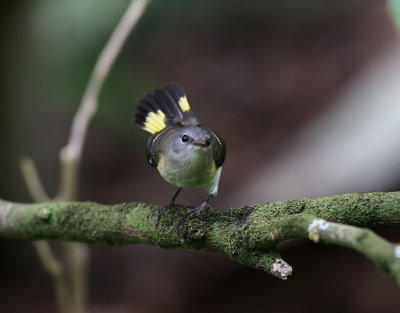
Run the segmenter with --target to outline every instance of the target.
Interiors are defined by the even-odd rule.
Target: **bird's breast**
[[[205,185],[213,179],[216,173],[216,166],[212,156],[211,150],[197,147],[189,151],[184,152],[186,153],[176,154],[167,154],[161,155],[157,167],[160,174],[165,180],[179,187],[185,188],[198,187]]]

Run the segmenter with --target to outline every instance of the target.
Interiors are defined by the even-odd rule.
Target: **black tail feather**
[[[198,121],[197,118],[191,110],[183,89],[180,85],[173,83],[164,86],[162,89],[158,89],[151,93],[146,94],[144,98],[140,100],[136,110],[135,118],[134,122],[141,127],[151,133],[159,132],[160,131],[167,126],[172,125],[198,125]],[[155,114],[150,114],[152,112]]]

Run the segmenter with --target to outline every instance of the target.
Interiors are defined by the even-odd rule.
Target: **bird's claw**
[[[157,211],[156,218],[156,225],[158,225],[161,217],[165,212],[168,209],[175,204],[173,202],[169,202],[166,206]]]
[[[198,217],[201,213],[209,207],[207,202],[205,202],[200,205],[200,206],[189,211],[189,213],[186,218],[188,220]]]

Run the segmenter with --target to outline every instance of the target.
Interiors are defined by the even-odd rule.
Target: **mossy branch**
[[[373,193],[354,193],[315,198],[301,199],[269,204],[248,206],[223,212],[212,209],[205,211],[199,218],[187,220],[187,212],[191,207],[176,206],[169,209],[161,218],[159,224],[156,223],[157,212],[161,207],[142,203],[129,203],[114,205],[104,205],[88,202],[52,202],[36,204],[18,204],[0,200],[0,237],[14,239],[34,240],[41,239],[75,241],[98,244],[119,245],[139,243],[155,245],[165,248],[182,248],[223,254],[242,263],[265,271],[281,279],[286,279],[293,269],[280,256],[276,249],[277,245],[283,241],[296,238],[308,238],[314,241],[343,246],[359,251],[384,271],[391,274],[400,285],[400,246],[388,242],[371,231],[362,227],[391,226],[400,226],[400,192],[387,193],[375,192]]]

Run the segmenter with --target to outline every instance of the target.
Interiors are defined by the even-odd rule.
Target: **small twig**
[[[65,242],[64,245],[64,250],[67,262],[69,266],[70,275],[71,283],[71,295],[73,300],[75,300],[71,304],[72,308],[71,312],[76,313],[84,313],[87,309],[88,287],[87,275],[88,271],[89,250],[87,245],[79,243],[71,242]]]
[[[62,266],[55,257],[51,250],[49,245],[47,241],[39,240],[33,243],[38,253],[40,259],[47,272],[52,276],[55,277],[61,277],[63,272],[63,270]]]
[[[69,313],[70,298],[66,283],[62,264],[56,258],[51,249],[49,242],[44,240],[33,241],[33,245],[43,266],[49,275],[52,277],[55,288],[57,302],[60,313]],[[41,202],[50,201],[50,200],[43,187],[39,176],[35,166],[33,160],[29,158],[23,158],[20,163],[22,174],[29,191],[33,199],[37,202]],[[44,210],[42,212],[43,217],[48,213]]]
[[[326,221],[322,219],[314,219],[307,229],[309,238],[316,243],[321,242],[343,246],[360,252],[373,262],[383,271],[392,275],[400,286],[400,245],[390,243],[370,230],[363,228],[335,223]]]
[[[34,163],[32,159],[28,157],[21,159],[20,164],[22,173],[30,194],[34,200],[34,201],[39,202],[45,202],[50,201],[50,197],[47,194],[42,184]]]
[[[61,264],[55,257],[51,249],[48,241],[42,240],[38,240],[33,242],[33,244],[38,254],[40,260],[42,264],[53,280],[55,289],[58,306],[61,313],[70,313],[70,303],[69,301],[70,297],[69,293],[65,279],[63,268]]]
[[[98,107],[98,99],[101,89],[106,78],[120,51],[128,36],[143,14],[150,0],[133,0],[129,6],[100,54],[90,78],[81,102],[73,120],[69,138],[67,145],[61,149],[60,154],[61,163],[60,190],[57,198],[64,200],[72,200],[76,199],[77,187],[77,174],[83,146],[85,141],[88,126]]]
[[[59,189],[58,194],[55,198],[62,201],[71,201],[77,199],[78,181],[78,171],[83,147],[89,123],[97,110],[99,94],[106,78],[113,64],[128,36],[142,15],[150,0],[133,0],[128,7],[104,48],[100,54],[77,112],[74,117],[67,145],[61,149],[60,154],[61,168]],[[49,243],[45,241],[39,241],[34,243],[35,248],[44,267],[53,278],[55,285],[59,307],[62,313],[68,312],[81,313],[86,312],[87,300],[87,290],[88,250],[85,245],[74,243],[65,244],[66,258],[69,264],[69,273],[71,277],[71,290],[68,290],[65,279],[65,271],[52,253]],[[38,202],[44,202],[50,200],[43,187],[33,162],[30,158],[26,158],[21,161],[22,172],[29,190],[34,200]],[[2,213],[4,218],[6,210],[12,210],[8,204]]]
[[[71,201],[77,199],[79,165],[89,123],[97,110],[99,94],[106,78],[113,64],[128,36],[142,15],[150,0],[132,0],[124,14],[101,53],[89,80],[88,85],[73,120],[69,139],[67,145],[61,149],[60,154],[61,168],[59,189],[58,194],[55,198],[62,201]],[[45,269],[53,278],[55,285],[59,307],[62,313],[70,312],[81,313],[86,312],[87,300],[87,290],[88,250],[85,245],[74,243],[65,244],[66,258],[69,264],[69,273],[71,277],[71,291],[67,287],[63,267],[53,254],[47,241],[36,241],[34,246]],[[51,201],[41,183],[39,176],[32,160],[26,157],[21,162],[21,168],[28,188],[34,200],[38,202]],[[0,212],[0,217],[5,221],[8,215],[15,206],[0,200],[0,207],[3,206]],[[47,211],[42,209],[40,219],[46,219]]]
[[[63,148],[64,159],[79,159],[81,155],[86,135],[87,129],[91,119],[95,113],[97,109],[99,93],[108,74],[113,64],[128,36],[142,15],[150,0],[133,0],[120,21],[100,55],[93,71],[80,105],[73,121],[68,144]]]
[[[73,120],[69,138],[67,145],[61,149],[60,153],[61,169],[59,189],[57,199],[65,201],[71,201],[76,200],[78,187],[78,172],[80,161],[88,127],[92,118],[96,112],[98,107],[98,98],[103,85],[106,78],[120,51],[128,36],[142,15],[150,0],[133,0],[128,7],[104,48],[100,54],[89,81],[81,102]],[[82,313],[86,311],[87,303],[87,282],[88,258],[88,250],[86,246],[81,244],[72,243],[65,246],[65,252],[70,271],[73,302],[72,306],[74,313]]]

